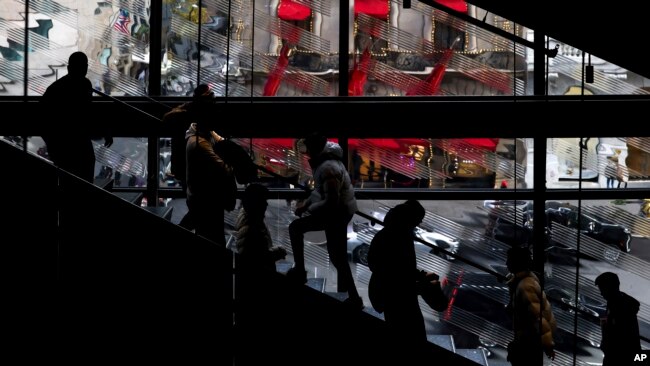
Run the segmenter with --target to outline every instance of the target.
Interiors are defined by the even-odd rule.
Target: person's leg
[[[191,231],[191,230],[195,229],[195,226],[190,213],[189,210],[183,217],[180,221],[178,225],[186,229]]]
[[[224,233],[224,209],[213,205],[201,203],[195,203],[191,204],[188,202],[189,213],[190,213],[195,225],[195,233],[206,238],[225,247],[226,243]]]
[[[330,259],[337,271],[338,292],[348,292],[348,297],[355,299],[360,298],[354,280],[348,260],[347,251],[347,226],[352,216],[348,215],[343,217],[335,217],[325,230],[327,242],[327,247]]]
[[[189,206],[188,205],[188,210],[179,223],[179,227],[180,226],[190,231],[195,229],[195,225],[189,210]],[[187,185],[185,181],[181,180],[180,182],[182,190],[184,194],[187,192]]]
[[[314,215],[308,215],[310,216],[305,216],[295,219],[289,226],[289,232],[294,261],[294,268],[304,271],[305,267],[304,260],[304,234],[308,232],[323,230],[324,228],[324,224],[320,218]]]

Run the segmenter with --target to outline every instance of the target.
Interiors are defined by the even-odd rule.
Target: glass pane
[[[650,94],[646,87],[648,83],[647,79],[640,76],[607,61],[591,55],[583,55],[583,51],[558,40],[551,39],[550,48],[558,47],[557,57],[549,59],[549,94],[554,95],[632,95],[646,95]],[[593,65],[593,82],[586,81],[583,92],[582,88],[583,72],[583,62],[587,65]]]
[[[104,139],[93,140],[92,143],[95,150],[95,182],[105,184],[107,180],[113,180],[113,187],[146,187],[147,177],[147,138],[114,138],[114,143],[108,148],[104,146]],[[51,161],[48,153],[46,144],[40,136],[30,136],[27,140],[27,148],[28,152],[47,160]],[[5,136],[4,139],[12,142],[20,146],[23,144],[23,139],[18,137],[10,136]]]
[[[0,12],[0,96],[20,96],[25,94],[24,87],[25,63],[25,50],[24,31],[25,23],[24,18],[25,5],[13,0],[12,2],[3,2]],[[35,27],[36,32],[46,30],[48,25],[46,21],[38,21],[31,17],[29,27]],[[36,90],[30,90],[29,94],[42,94],[45,90],[41,87]],[[52,72],[49,69],[45,70],[43,69],[39,72]],[[35,89],[35,86],[29,86]]]
[[[163,64],[163,93],[170,95],[189,95],[197,82],[197,70],[200,70],[200,82],[209,84],[217,95],[242,96],[327,96],[337,94],[335,81],[338,70],[338,6],[337,2],[315,1],[292,1],[254,2],[247,0],[241,0],[229,2],[220,0],[203,1],[201,13],[200,58],[196,45],[199,40],[197,31],[199,22],[198,1],[173,1],[165,5],[163,30],[166,48]]]
[[[76,51],[83,51],[89,58],[89,67],[87,76],[95,88],[109,95],[146,95],[149,43],[149,7],[141,3],[119,2],[119,5],[105,2],[67,1],[64,6],[56,1],[29,1],[31,14],[30,21],[35,28],[29,34],[29,86],[30,94],[41,95],[53,81],[67,74],[66,66],[69,55]]]
[[[649,186],[648,179],[650,175],[650,138],[600,138],[583,138],[582,149],[579,138],[556,138],[548,139],[547,160],[547,188],[553,188],[614,188],[640,188]],[[582,155],[582,165],[580,160]]]
[[[301,185],[309,188],[312,174],[308,161],[308,156],[302,153],[299,148],[297,139],[289,138],[253,139],[238,138],[233,140],[250,152],[254,162],[261,168],[259,172],[260,176],[260,181],[271,188],[297,188],[296,185]]]
[[[337,82],[339,69],[338,61],[339,43],[339,18],[340,14],[339,3],[334,1],[277,0],[270,2],[256,2],[254,25],[254,94],[264,96],[333,96],[338,94]]]
[[[546,269],[547,280],[546,287],[548,296],[553,303],[558,323],[570,333],[573,333],[573,322],[578,321],[577,336],[585,342],[579,342],[579,348],[598,347],[601,340],[600,319],[606,315],[606,302],[593,282],[602,272],[613,272],[617,274],[621,282],[620,290],[637,299],[642,304],[637,315],[641,336],[647,339],[650,334],[650,299],[645,289],[649,285],[650,275],[648,268],[649,255],[646,250],[650,229],[649,222],[638,214],[643,206],[644,200],[572,200],[570,201],[546,201],[546,211],[549,223],[550,245],[547,251],[548,262]],[[587,362],[597,362],[603,354],[598,350],[591,350],[587,353],[578,351],[578,359]],[[571,316],[562,316],[558,309],[569,309]]]
[[[350,95],[376,95],[380,96],[401,95],[527,95],[528,67],[526,63],[527,52],[532,52],[519,44],[513,46],[513,42],[463,20],[449,13],[434,8],[421,2],[413,2],[411,9],[405,9],[396,2],[387,6],[385,2],[379,0],[355,3],[354,40],[354,61],[348,90]],[[525,29],[511,23],[495,20],[500,28],[513,28],[507,30],[523,37],[526,33]],[[464,12],[476,13],[475,8],[458,1]]]
[[[95,168],[98,176],[113,177],[114,181],[114,186],[129,187],[146,187],[148,174],[147,170],[148,152],[148,144],[146,138],[137,138],[114,138],[114,144],[109,148],[105,147],[97,141],[94,141],[96,160]]]
[[[479,138],[461,139],[398,138],[400,139],[349,139],[350,173],[355,186],[359,188],[442,188],[532,188],[532,158],[527,160],[527,144],[532,144],[532,139],[483,139]]]

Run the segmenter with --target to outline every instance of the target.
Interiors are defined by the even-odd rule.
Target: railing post
[[[149,65],[148,96],[160,96],[161,92],[161,47],[162,39],[161,35],[162,29],[162,1],[152,1],[150,7],[151,15],[149,20],[150,22],[150,42]]]
[[[160,144],[160,139],[157,134],[148,136],[148,147],[147,151],[148,155],[147,166],[147,186],[146,190],[147,206],[155,207],[158,205],[159,191],[159,174],[160,166],[159,162],[160,158],[159,154]]]
[[[339,91],[338,96],[343,97],[348,96],[348,86],[349,50],[349,39],[350,31],[349,27],[350,7],[350,0],[339,0],[340,8],[339,35]]]
[[[533,72],[533,84],[534,82],[533,91],[534,95],[539,95],[541,96],[546,95],[546,69],[545,65],[546,59],[546,45],[544,32],[540,29],[535,31],[534,36],[534,46],[535,44],[533,63],[534,67]],[[538,149],[536,145],[534,149]]]

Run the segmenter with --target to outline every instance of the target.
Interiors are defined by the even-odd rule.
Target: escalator
[[[297,289],[280,274],[275,275],[280,284],[274,305],[259,333],[240,333],[233,323],[233,253],[143,210],[136,205],[62,171],[40,158],[23,152],[12,144],[0,141],[3,168],[13,173],[11,179],[3,179],[0,188],[10,193],[5,202],[12,212],[2,227],[12,233],[3,245],[9,286],[6,296],[12,317],[6,329],[16,336],[11,345],[17,354],[28,354],[35,346],[44,351],[33,356],[33,360],[50,359],[54,353],[73,360],[102,355],[108,360],[139,359],[146,362],[178,360],[182,362],[211,360],[220,364],[256,364],[236,361],[238,356],[254,354],[257,361],[297,365],[318,359],[328,363],[340,361],[340,351],[355,364],[376,363],[388,356],[383,350],[384,333],[383,322],[366,312],[352,314],[336,297],[308,287]],[[474,365],[468,360],[431,343],[430,356],[446,364]],[[307,359],[295,356],[296,349],[309,350]],[[264,312],[267,299],[259,299],[260,312]],[[322,261],[323,251],[308,258]],[[274,334],[271,338],[258,339],[259,334]],[[265,276],[260,281],[272,281]]]

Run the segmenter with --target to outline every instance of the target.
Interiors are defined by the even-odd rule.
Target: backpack
[[[258,176],[257,166],[253,162],[248,152],[240,145],[229,139],[222,139],[214,145],[215,152],[223,159],[225,163],[232,167],[236,179],[239,184],[247,184],[257,180]]]

